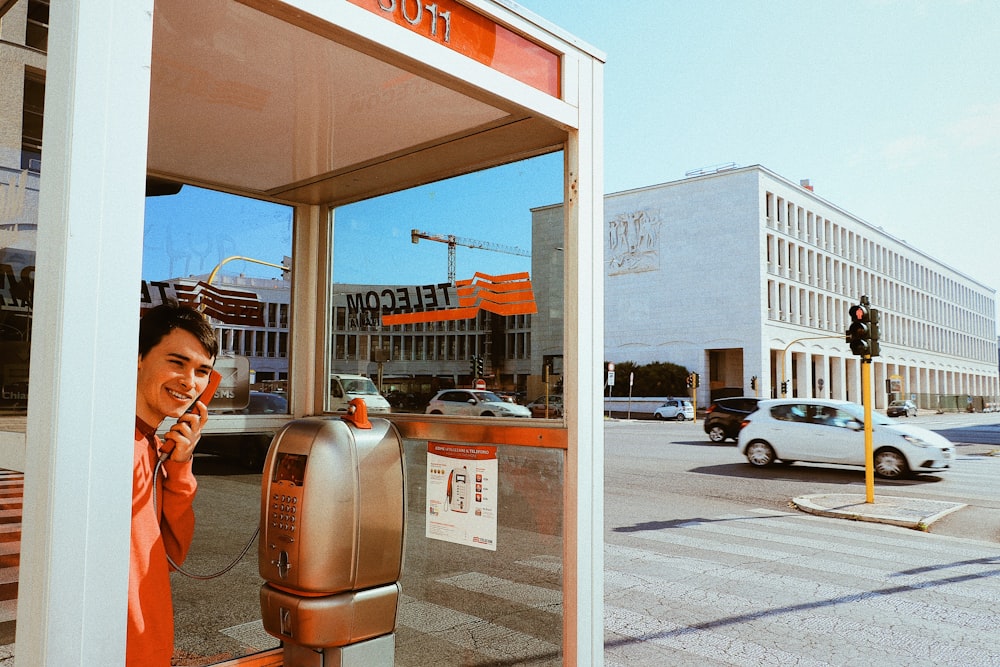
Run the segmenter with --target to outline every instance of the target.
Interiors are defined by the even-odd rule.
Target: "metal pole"
[[[631,420],[631,407],[634,375],[634,372],[630,372],[629,385],[629,392],[627,414],[627,420]]]
[[[231,256],[224,259],[216,265],[206,281],[208,284],[212,284],[218,272],[223,265],[231,261],[238,260],[246,261],[279,269],[283,271],[288,271],[289,267],[260,260],[248,257],[240,256]]]
[[[865,464],[866,496],[866,503],[874,503],[874,481],[872,421],[871,360],[870,355],[865,355],[862,359],[862,394],[864,418]]]
[[[786,381],[785,366],[785,361],[787,353],[791,346],[799,342],[809,340],[831,339],[836,338],[843,338],[843,336],[837,335],[828,335],[824,336],[806,337],[795,339],[788,343],[782,352],[781,361],[781,383],[778,388],[780,390],[782,386],[784,386]],[[782,397],[786,396],[786,392],[782,392]]]
[[[692,423],[695,424],[697,423],[697,383],[692,388],[692,402],[693,412]]]

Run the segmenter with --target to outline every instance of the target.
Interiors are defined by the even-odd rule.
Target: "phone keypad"
[[[275,493],[272,497],[271,527],[284,531],[294,536],[296,529],[296,519],[298,507],[298,497],[293,495],[279,494]]]

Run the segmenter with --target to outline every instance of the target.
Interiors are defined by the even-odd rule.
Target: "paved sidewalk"
[[[865,494],[817,494],[793,498],[792,503],[802,511],[818,515],[855,520],[889,524],[920,530],[927,530],[931,524],[944,516],[967,506],[963,503],[874,495],[874,503],[867,503]]]

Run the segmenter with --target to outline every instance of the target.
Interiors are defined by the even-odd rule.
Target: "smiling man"
[[[197,484],[192,471],[193,453],[208,415],[205,403],[197,400],[208,385],[218,348],[212,327],[202,314],[188,307],[166,304],[149,310],[140,321],[137,381],[127,647],[127,667],[169,667],[173,651],[174,629],[168,558],[178,565],[182,563],[190,546],[194,530],[193,501]],[[162,440],[155,434],[162,421],[168,417],[176,420]],[[163,460],[157,475],[157,463]]]

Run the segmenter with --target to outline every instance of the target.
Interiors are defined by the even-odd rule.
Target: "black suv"
[[[731,397],[717,399],[707,408],[704,421],[704,430],[712,442],[723,442],[727,439],[737,440],[743,419],[755,410],[760,399],[756,397]]]

